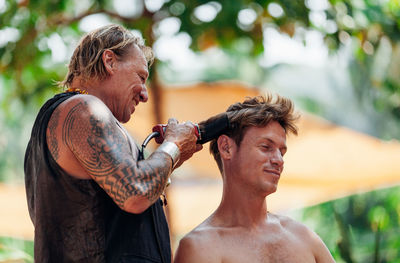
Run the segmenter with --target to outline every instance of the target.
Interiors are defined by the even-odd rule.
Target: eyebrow
[[[273,141],[273,140],[269,138],[264,138],[266,139],[271,143],[275,145],[278,145],[274,142],[276,141]],[[284,146],[279,148],[279,149],[283,149],[283,150],[287,151],[287,146],[286,145]]]

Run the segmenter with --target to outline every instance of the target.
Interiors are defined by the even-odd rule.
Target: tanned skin
[[[47,143],[52,156],[62,169],[72,176],[81,179],[93,179],[100,185],[121,209],[133,213],[141,213],[154,203],[163,192],[169,175],[172,170],[172,158],[164,152],[155,152],[145,160],[138,161],[138,152],[136,148],[130,148],[134,141],[120,124],[128,121],[139,102],[146,102],[148,98],[145,82],[148,76],[147,63],[143,54],[138,47],[133,46],[129,55],[121,60],[110,50],[105,51],[102,58],[109,75],[106,79],[85,81],[78,79],[73,83],[75,88],[85,89],[90,95],[75,95],[58,106],[52,115],[48,125],[47,134]],[[177,167],[203,147],[197,144],[193,124],[188,122],[179,125],[176,119],[170,119],[164,140],[174,142],[181,151],[181,157]]]
[[[276,191],[284,163],[283,156],[287,152],[285,131],[278,122],[273,121],[265,127],[253,127],[247,128],[239,147],[231,137],[223,135],[218,138],[218,147],[223,165],[223,195],[220,205],[212,215],[182,239],[175,256],[175,263],[241,263],[245,262],[260,263],[330,263],[334,261],[328,249],[318,235],[304,225],[289,218],[268,212],[266,197]]]

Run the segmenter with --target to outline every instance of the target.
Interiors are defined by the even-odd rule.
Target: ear
[[[109,74],[113,74],[114,72],[115,60],[115,56],[114,52],[108,49],[107,49],[103,52],[102,56],[102,60],[106,70]]]
[[[231,159],[232,155],[233,155],[234,151],[235,142],[229,137],[225,135],[222,135],[218,138],[217,143],[219,152],[222,159]]]

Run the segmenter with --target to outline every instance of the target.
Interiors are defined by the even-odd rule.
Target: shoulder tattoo
[[[130,197],[134,195],[145,196],[149,201],[153,202],[158,199],[162,192],[170,171],[170,167],[164,163],[168,163],[169,157],[162,154],[154,154],[150,160],[146,160],[139,163],[134,159],[127,140],[113,119],[101,118],[92,114],[85,118],[88,123],[83,123],[77,113],[82,111],[89,112],[87,103],[80,102],[71,109],[66,118],[63,125],[63,140],[77,156],[83,167],[94,177],[97,182],[113,199],[118,205],[123,206],[124,202]]]
[[[47,141],[48,143],[48,148],[53,158],[53,159],[57,161],[59,157],[59,150],[58,143],[56,135],[56,128],[57,128],[60,116],[60,111],[56,109],[53,113],[50,121],[48,124],[49,136]]]

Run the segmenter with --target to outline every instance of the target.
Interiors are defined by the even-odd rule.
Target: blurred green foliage
[[[0,262],[15,263],[34,263],[33,256],[33,241],[28,241],[7,237],[0,237]]]
[[[330,249],[337,262],[360,262],[364,263],[387,262],[396,263],[400,262],[400,187],[395,187],[358,194],[347,197],[304,209],[302,219],[303,222],[308,222],[324,241]]]
[[[196,51],[203,51],[210,47],[217,46],[229,53],[234,54],[242,53],[240,58],[248,58],[253,66],[264,51],[263,34],[266,28],[274,28],[287,35],[301,37],[303,30],[318,30],[324,34],[327,46],[334,52],[346,47],[351,49],[354,55],[348,70],[354,84],[348,89],[353,89],[359,101],[354,103],[373,105],[381,114],[380,119],[395,119],[394,123],[376,120],[379,132],[374,135],[387,139],[395,138],[399,139],[400,113],[399,41],[400,37],[398,17],[400,7],[398,1],[324,0],[289,1],[285,0],[272,1],[268,0],[249,1],[245,0],[235,1],[235,5],[225,0],[207,2],[203,1],[153,1],[135,0],[131,2],[137,6],[136,12],[128,15],[119,13],[116,0],[59,0],[55,1],[9,0],[1,0],[0,5],[0,102],[2,126],[0,136],[0,147],[7,150],[22,148],[14,138],[23,138],[21,122],[27,112],[36,112],[43,101],[59,90],[54,83],[65,76],[67,58],[61,59],[56,57],[61,50],[57,50],[53,43],[57,41],[67,48],[67,52],[72,53],[71,49],[83,33],[80,24],[83,19],[96,14],[103,14],[109,21],[123,24],[129,28],[139,30],[150,46],[160,37],[159,27],[161,22],[167,19],[176,19],[179,23],[179,32],[185,32],[191,38],[191,48]],[[199,80],[216,80],[220,78],[234,78],[245,64],[244,59],[239,59],[230,75],[219,74],[212,69]],[[11,156],[2,153],[0,157],[0,174],[6,174],[4,169],[15,163],[20,163],[21,159],[13,160]],[[201,10],[215,15],[207,17],[198,14]],[[160,63],[156,63],[152,70],[156,71]],[[240,50],[237,46],[246,46],[246,50]],[[14,171],[12,177],[20,173]]]

